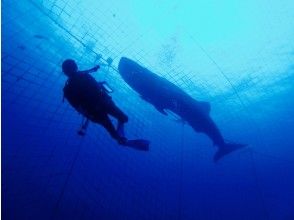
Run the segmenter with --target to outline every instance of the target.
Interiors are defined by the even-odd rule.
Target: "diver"
[[[113,139],[114,139],[121,145],[130,146],[142,150],[148,150],[149,141],[140,139],[136,140],[129,140],[125,137],[124,130],[124,125],[128,120],[128,116],[116,106],[104,85],[107,82],[98,82],[89,74],[96,71],[100,68],[99,64],[89,70],[79,71],[76,62],[71,59],[67,59],[62,64],[62,71],[68,78],[63,89],[64,97],[74,108],[77,111],[87,119],[83,129],[87,126],[89,120],[93,122],[101,125],[106,129]],[[114,126],[109,117],[110,115],[117,119],[117,127]],[[78,134],[85,134],[82,132]]]

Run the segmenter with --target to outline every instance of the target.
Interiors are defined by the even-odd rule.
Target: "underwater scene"
[[[2,0],[1,35],[2,149],[1,162],[2,220],[59,220],[63,219],[78,220],[252,220],[294,220],[294,40],[294,1],[256,0],[239,1],[235,0],[107,0]]]

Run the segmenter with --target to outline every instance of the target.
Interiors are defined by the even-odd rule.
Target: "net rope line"
[[[257,190],[258,195],[260,200],[261,200],[262,210],[263,208],[263,214],[265,218],[266,219],[270,219],[270,215],[268,210],[264,195],[260,182],[258,175],[257,168],[254,157],[254,151],[250,150],[249,152],[251,163],[252,169],[252,173],[254,177],[255,183]]]
[[[80,44],[84,47],[91,51],[93,53],[98,57],[101,54],[99,54],[92,49],[88,47],[87,46],[84,42],[77,37],[71,33],[68,29],[65,28],[60,24],[53,18],[41,8],[38,4],[31,0],[26,0],[28,1],[44,15],[48,18],[57,26],[64,31],[71,37],[74,39]],[[99,58],[106,62],[108,61],[102,57]]]
[[[103,58],[100,54],[96,52],[91,48],[90,48],[80,39],[74,35],[67,29],[60,24],[53,18],[48,14],[50,13],[45,12],[42,7],[38,6],[40,5],[36,3],[32,0],[26,0],[29,2],[43,14],[48,18],[56,25],[64,31],[74,39],[80,44],[84,47],[86,48],[94,54],[105,62],[106,63],[107,63],[107,59]],[[141,34],[136,38],[127,46],[123,49],[122,49],[118,52],[121,54],[128,49],[137,42],[145,35],[151,31],[152,29],[152,25],[149,26],[151,27],[148,27],[146,32],[143,34]],[[111,67],[114,71],[118,72],[117,68],[113,67],[112,65],[108,65],[108,67]],[[167,14],[172,7],[169,7],[162,16],[165,14]],[[118,57],[119,56],[114,56],[113,60],[114,59]]]
[[[273,156],[273,155],[261,152],[254,150],[251,149],[253,152],[254,153],[267,158],[270,159],[275,160],[281,162],[287,163],[294,164],[294,161],[292,160],[285,159],[277,156]]]
[[[182,213],[183,203],[182,205],[183,197],[183,172],[184,154],[184,144],[185,146],[184,139],[185,141],[184,137],[185,133],[184,134],[185,125],[186,124],[182,123],[181,133],[180,146],[180,159],[179,176],[179,193],[178,198],[179,202],[178,209],[178,218],[179,220],[182,219]]]
[[[84,140],[84,138],[81,138],[80,142],[78,143],[76,153],[75,152],[74,157],[71,164],[63,185],[61,188],[61,191],[59,195],[52,213],[52,218],[54,218],[58,216],[58,212],[60,205],[61,202],[65,194],[66,189],[68,186],[71,175],[72,176],[74,169],[74,167],[78,159],[78,157],[80,153]]]

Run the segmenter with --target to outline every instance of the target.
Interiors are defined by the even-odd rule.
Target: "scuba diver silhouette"
[[[101,125],[106,129],[113,139],[114,139],[121,145],[129,146],[141,150],[148,150],[149,145],[149,141],[140,139],[133,140],[129,140],[125,137],[124,130],[124,125],[128,120],[128,116],[116,106],[109,94],[111,91],[105,81],[101,82],[97,82],[89,73],[96,72],[100,67],[99,64],[89,70],[79,71],[76,62],[71,59],[67,59],[62,64],[62,71],[68,78],[63,89],[64,97],[76,111],[86,117],[86,121],[79,132],[80,135],[84,135],[84,131],[89,123],[89,120],[93,122]],[[117,127],[114,126],[109,117],[110,115],[117,119]]]

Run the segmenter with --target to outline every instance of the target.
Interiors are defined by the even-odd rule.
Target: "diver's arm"
[[[79,72],[84,74],[85,73],[89,73],[96,72],[100,67],[101,66],[97,65],[96,66],[88,70],[80,71]]]

